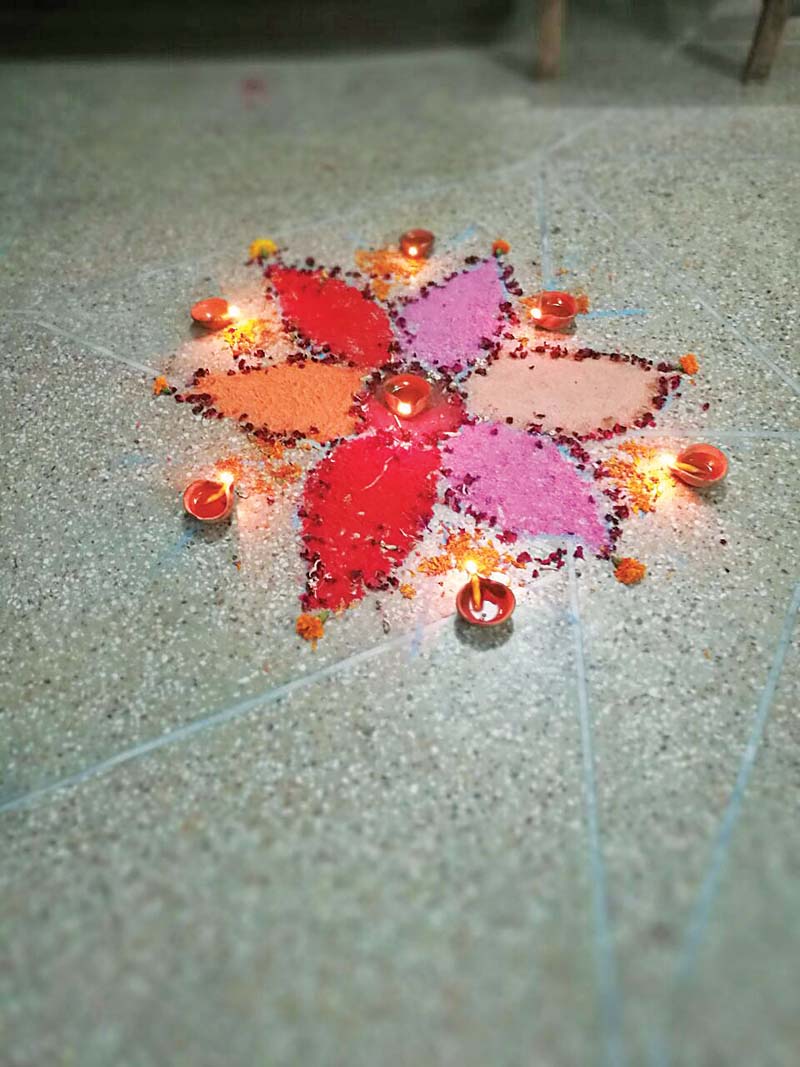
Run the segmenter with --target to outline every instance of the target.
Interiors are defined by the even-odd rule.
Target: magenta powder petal
[[[448,472],[447,479],[463,508],[478,517],[496,517],[496,525],[504,530],[535,535],[574,535],[590,548],[598,550],[608,543],[608,531],[601,518],[598,503],[594,499],[595,485],[583,480],[549,437],[532,435],[501,424],[482,423],[465,427],[443,448],[443,466]]]
[[[403,341],[403,349],[407,355],[414,356],[425,364],[449,369],[459,364],[471,364],[481,353],[482,338],[491,338],[497,325],[500,303],[505,299],[495,260],[489,260],[472,269],[460,273],[440,287],[429,288],[427,297],[421,297],[405,306],[402,312],[406,331],[413,336]]]

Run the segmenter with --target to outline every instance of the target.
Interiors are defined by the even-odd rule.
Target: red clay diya
[[[721,450],[707,443],[697,443],[689,446],[679,453],[671,468],[675,476],[690,486],[698,488],[706,488],[721,482],[726,476],[728,465],[727,457]]]
[[[428,258],[432,251],[435,240],[435,236],[431,231],[423,229],[412,229],[402,234],[400,238],[400,248],[402,253],[410,258],[417,259],[423,259]]]
[[[233,507],[234,498],[233,489],[233,476],[224,471],[217,480],[199,479],[192,482],[186,487],[183,496],[184,508],[189,515],[200,521],[210,523],[221,522],[229,516]]]
[[[572,294],[558,291],[545,291],[538,294],[536,302],[531,309],[531,316],[536,326],[550,331],[562,331],[571,327],[578,310],[578,301]]]
[[[197,302],[191,309],[191,317],[195,323],[210,331],[218,331],[229,325],[239,315],[239,309],[234,305],[229,304],[225,299],[218,297],[211,297]]]
[[[388,409],[400,418],[412,418],[426,409],[429,404],[432,390],[429,382],[421,376],[410,374],[403,374],[390,377],[384,384],[384,401]]]
[[[507,620],[515,610],[516,600],[510,588],[504,583],[472,574],[471,580],[460,589],[456,599],[456,605],[459,615],[469,624],[479,626],[496,626]]]

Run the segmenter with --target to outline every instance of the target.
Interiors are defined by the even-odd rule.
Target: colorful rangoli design
[[[525,571],[529,580],[546,568],[563,568],[569,550],[614,560],[622,580],[637,580],[643,572],[621,565],[613,552],[630,514],[651,509],[666,483],[654,449],[627,440],[612,459],[593,458],[590,446],[655,424],[655,415],[678,390],[686,369],[617,352],[598,352],[537,331],[527,312],[526,298],[505,255],[509,245],[498,240],[488,258],[467,257],[460,269],[437,277],[435,256],[424,273],[395,249],[356,253],[356,269],[290,263],[272,242],[261,242],[253,262],[265,277],[264,312],[223,332],[232,360],[226,369],[198,368],[187,387],[169,390],[200,417],[235,420],[258,450],[257,471],[237,456],[219,462],[271,504],[281,485],[305,479],[298,513],[300,549],[307,568],[297,632],[315,642],[329,613],[350,608],[369,591],[391,589],[411,598],[418,582],[463,565],[466,555],[479,560],[484,571]],[[381,382],[400,371],[422,374],[434,385],[429,408],[414,419],[401,420],[380,401]],[[408,560],[432,524],[435,506],[452,517],[441,525],[441,551],[408,567]],[[560,546],[542,557],[520,549],[520,538],[557,538]],[[318,453],[313,466],[299,461]]]

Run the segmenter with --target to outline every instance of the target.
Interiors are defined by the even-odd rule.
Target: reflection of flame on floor
[[[676,457],[662,450],[633,441],[626,441],[620,445],[619,453],[603,462],[603,470],[625,494],[627,502],[634,513],[655,511],[657,501],[674,494],[675,482],[670,472]]]

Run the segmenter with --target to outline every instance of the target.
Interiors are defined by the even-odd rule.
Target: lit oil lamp
[[[430,256],[435,242],[435,236],[431,231],[423,229],[412,229],[402,234],[400,238],[400,248],[402,253],[411,259],[425,259]]]
[[[210,331],[218,331],[230,325],[240,314],[239,308],[220,297],[211,297],[197,302],[191,309],[191,317],[196,324]]]
[[[507,620],[515,610],[516,600],[511,588],[502,582],[480,576],[477,572],[477,565],[469,560],[466,565],[471,580],[461,588],[456,599],[456,605],[459,615],[469,624],[483,627],[499,625]]]
[[[691,445],[678,454],[677,458],[670,462],[670,468],[675,476],[690,486],[697,488],[706,488],[717,484],[725,478],[728,467],[727,457],[721,450],[707,443],[698,443]]]
[[[390,377],[384,384],[384,401],[388,409],[399,418],[407,419],[412,418],[426,409],[429,405],[432,391],[430,383],[423,377],[411,374],[402,374]]]
[[[557,291],[545,291],[538,294],[531,306],[531,317],[537,327],[552,331],[563,331],[569,329],[572,325],[579,308],[577,298],[569,293]]]
[[[221,522],[229,516],[233,507],[234,498],[233,487],[234,477],[228,472],[221,472],[216,479],[199,479],[192,482],[186,487],[183,496],[184,508],[189,515],[202,522],[211,523]]]

